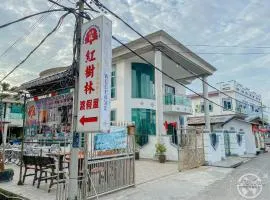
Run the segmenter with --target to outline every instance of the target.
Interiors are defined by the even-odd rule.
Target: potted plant
[[[166,157],[165,153],[167,149],[166,148],[164,144],[158,143],[157,143],[155,147],[156,147],[156,154],[158,157],[160,163],[165,163],[166,159]]]

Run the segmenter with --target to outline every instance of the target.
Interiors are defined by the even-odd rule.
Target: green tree
[[[4,83],[1,83],[2,89],[2,91],[9,91],[10,85],[10,84],[6,82],[2,82]]]

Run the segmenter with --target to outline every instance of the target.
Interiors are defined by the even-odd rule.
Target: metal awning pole
[[[26,94],[24,94],[24,99],[23,114],[24,114],[23,117],[23,132],[21,144],[20,162],[20,169],[19,178],[18,185],[23,185],[22,178],[22,172],[23,160],[24,144],[25,127],[26,109]]]

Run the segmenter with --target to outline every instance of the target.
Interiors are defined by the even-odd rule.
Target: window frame
[[[138,99],[147,99],[154,100],[156,99],[155,88],[155,72],[154,68],[150,65],[146,63],[132,62],[130,63],[131,69],[131,98]],[[146,74],[148,73],[143,73],[145,74],[149,76],[151,79],[151,75],[152,76],[153,82],[151,86],[148,88],[150,89],[152,94],[151,93],[149,97],[146,97],[142,95],[142,90],[143,92],[141,85],[139,86],[141,87],[137,87],[137,80],[134,80],[133,71],[135,71],[136,77],[137,79],[137,71],[140,71],[140,74],[143,74],[142,71],[143,70],[137,70],[140,68],[136,65],[146,65],[143,67],[147,67],[152,68],[152,75]],[[139,90],[136,92],[134,92],[134,82],[136,82],[136,90]],[[143,76],[139,77],[142,78],[142,77]]]
[[[232,99],[230,98],[222,98],[223,111],[232,111],[233,109]],[[228,102],[230,102],[230,108],[226,108],[228,107]],[[225,107],[225,103],[226,101],[227,105]]]
[[[114,122],[117,121],[117,113],[116,109],[111,109],[110,114],[110,122]],[[113,121],[112,120],[111,116],[112,118],[112,112],[114,112],[114,114],[115,120]]]
[[[117,75],[116,64],[114,64],[112,65],[111,78],[111,100],[115,100],[117,97]],[[112,82],[113,78],[115,79],[115,84],[113,88],[112,86]],[[112,97],[112,90],[114,90],[114,97]],[[114,76],[112,75],[113,73],[114,71]]]

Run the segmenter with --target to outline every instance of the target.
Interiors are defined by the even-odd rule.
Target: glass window
[[[209,111],[212,112],[213,112],[213,104],[211,102],[209,105]]]
[[[134,98],[138,98],[153,99],[155,98],[154,77],[154,67],[147,64],[141,63],[132,63],[132,96]]]
[[[204,104],[202,103],[200,107],[200,112],[203,113],[204,113]]]
[[[112,66],[111,79],[111,97],[112,99],[116,98],[116,65],[114,65]]]
[[[137,134],[144,135],[155,135],[156,133],[156,111],[151,109],[141,109],[135,108],[133,109],[132,110],[132,121],[134,121],[136,126],[136,130]]]
[[[204,105],[203,101],[200,105],[200,112],[202,113],[206,112],[205,111],[204,107],[205,109]],[[213,104],[211,103],[209,103],[209,112],[213,112]]]
[[[223,110],[232,110],[232,100],[228,98],[229,99],[223,99],[225,98],[222,99],[223,103]]]
[[[111,122],[116,121],[116,110],[111,110],[110,121],[113,121]]]

